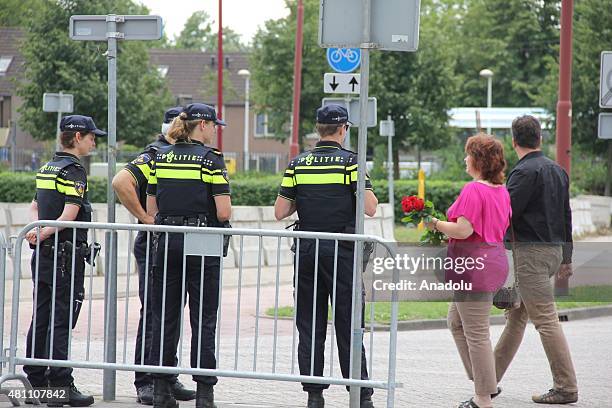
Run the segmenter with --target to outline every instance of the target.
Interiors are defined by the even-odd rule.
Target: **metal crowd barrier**
[[[23,376],[11,371],[4,373],[4,369],[8,362],[9,349],[5,349],[4,338],[5,315],[4,312],[5,304],[6,276],[7,257],[8,257],[11,247],[9,242],[4,235],[0,231],[0,284],[2,285],[0,288],[0,395],[6,395],[9,400],[14,406],[18,406],[19,402],[14,398],[9,395],[8,389],[2,387],[3,383],[10,380],[17,380],[22,382],[24,388],[31,389],[29,382]]]
[[[365,235],[278,230],[207,228],[126,224],[38,221],[25,226],[17,237],[14,249],[13,291],[11,304],[9,350],[8,355],[1,355],[2,363],[8,362],[8,373],[0,377],[0,387],[6,380],[17,379],[29,386],[24,376],[16,372],[17,366],[30,365],[93,369],[149,372],[155,373],[200,375],[276,381],[299,382],[376,388],[387,390],[387,407],[394,407],[396,356],[397,330],[397,293],[393,293],[388,349],[376,354],[374,318],[375,302],[371,303],[370,318],[363,337],[363,343],[368,349],[369,381],[358,378],[343,378],[334,368],[336,293],[339,242],[350,241],[359,249],[364,242],[373,242],[385,249],[392,258],[395,254],[391,245],[378,237]],[[245,342],[244,332],[241,339],[241,321],[246,318],[241,312],[243,284],[246,271],[241,262],[238,270],[235,314],[224,320],[223,287],[224,271],[222,258],[220,263],[218,308],[216,328],[216,370],[198,367],[189,367],[183,363],[184,307],[180,311],[180,337],[178,343],[178,364],[174,367],[159,365],[144,365],[145,337],[143,332],[140,364],[133,364],[134,358],[128,352],[136,347],[135,340],[128,339],[130,304],[134,314],[139,315],[140,302],[129,299],[130,286],[132,234],[141,231],[146,235],[147,242],[146,271],[150,270],[150,243],[154,236],[165,235],[165,248],[157,248],[168,252],[168,233],[179,233],[184,235],[182,295],[185,299],[186,256],[200,256],[204,270],[204,256],[222,256],[223,236],[231,235],[240,240],[240,260],[245,239],[259,240],[259,261],[256,272],[256,311],[254,318],[254,333],[248,339],[252,346],[249,350],[240,344]],[[86,263],[85,278],[85,295],[78,324],[81,329],[86,325],[85,335],[81,334],[76,343],[71,328],[68,326],[68,352],[66,360],[54,358],[52,346],[55,326],[51,325],[48,358],[35,358],[25,355],[25,340],[19,333],[20,304],[21,250],[27,232],[42,226],[66,228],[72,231],[72,240],[70,288],[70,306],[74,302],[76,242],[76,229],[88,229],[89,237],[96,236],[96,232],[107,231],[107,243],[116,256],[118,232],[129,233],[130,254],[127,260],[126,286],[123,317],[123,342],[117,331],[118,320],[107,319],[108,308],[112,305],[119,311],[116,278],[114,286],[105,279],[104,298],[104,350],[95,350],[92,344],[92,312],[99,314],[99,309],[94,310],[92,293],[94,274],[94,267]],[[321,240],[334,241],[334,280],[331,304],[331,340],[325,344],[331,344],[328,372],[320,376],[313,376],[314,356],[311,352],[310,375],[300,375],[296,365],[296,312],[297,308],[299,248],[304,239],[315,240],[314,300],[317,296],[317,286],[319,247]],[[278,326],[280,261],[276,264],[273,331],[271,342],[271,361],[264,361],[270,337],[260,335],[260,316],[263,240],[277,240],[277,258],[282,250],[289,250],[288,240],[295,240],[297,248],[293,271],[294,306],[292,335],[278,336]],[[355,343],[353,334],[361,329],[351,317],[350,374],[355,364],[361,364],[361,342]],[[51,304],[51,322],[55,321],[56,272],[53,276]],[[167,262],[165,257],[163,272],[162,318],[165,313]],[[32,274],[34,281],[34,297],[38,296],[39,266],[38,261]],[[353,284],[362,287],[361,268],[356,268],[353,260],[353,271],[358,270],[360,275],[353,274]],[[221,325],[235,324],[233,335],[222,334]],[[373,370],[374,357],[378,362],[387,360],[386,370]],[[315,304],[313,300],[312,347],[313,352],[316,324]],[[52,252],[54,271],[59,263],[57,251]],[[5,263],[0,260],[0,279],[4,281]],[[145,276],[145,299],[149,289],[147,272]],[[58,231],[50,239],[58,247]],[[72,323],[73,311],[70,307],[68,325]],[[151,306],[145,301],[144,317]],[[6,252],[7,245],[2,240],[2,255]],[[4,307],[4,284],[0,296]],[[199,287],[201,300],[205,282]],[[360,304],[353,296],[352,307]],[[160,355],[166,345],[161,340]],[[40,254],[40,243],[36,243],[37,253]],[[203,326],[200,311],[199,330]],[[31,346],[35,350],[35,334]],[[233,349],[225,347],[233,341]],[[112,252],[106,262],[112,262]],[[36,307],[32,318],[36,322]],[[395,270],[394,280],[399,279]],[[0,317],[4,317],[0,307]],[[114,394],[114,376],[112,386]]]

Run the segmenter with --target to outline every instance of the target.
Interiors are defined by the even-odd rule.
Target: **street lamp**
[[[245,104],[244,127],[244,154],[243,165],[244,171],[249,171],[249,112],[250,106],[249,101],[250,75],[250,71],[246,69],[242,69],[238,71],[238,75],[245,78]]]
[[[484,69],[480,71],[479,75],[482,77],[487,79],[487,108],[491,108],[492,106],[492,78],[494,74],[490,69]],[[487,128],[487,133],[491,135],[491,129],[489,125]],[[489,113],[487,121],[487,123],[490,123],[490,113]]]

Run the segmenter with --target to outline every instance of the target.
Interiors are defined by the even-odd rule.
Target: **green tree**
[[[283,139],[288,138],[292,106],[292,93],[297,4],[296,0],[285,0],[290,12],[286,18],[266,21],[264,28],[259,30],[254,38],[250,62],[253,78],[252,96],[258,110],[269,113],[268,126],[277,137]],[[305,0],[302,69],[302,87],[300,105],[300,136],[314,131],[314,112],[321,104],[323,75],[327,68],[325,50],[318,46],[318,24],[319,2],[315,0]]]
[[[559,9],[560,0],[471,0],[463,10],[462,20],[457,20],[458,32],[449,42],[457,58],[456,73],[460,86],[458,95],[461,106],[486,106],[486,81],[478,75],[480,70],[488,68],[494,72],[493,83],[493,106],[517,107],[522,106],[531,106],[548,72],[546,57],[556,54],[551,44],[558,43]]]
[[[186,21],[183,28],[178,37],[175,38],[175,48],[204,50],[205,48],[206,39],[212,34],[212,30],[210,16],[206,11],[201,10],[199,11],[195,11]]]
[[[41,6],[43,2],[42,0],[2,0],[0,3],[0,26],[9,27],[25,27],[31,15],[32,11]]]
[[[215,25],[213,29],[214,22],[206,11],[201,10],[193,13],[187,20],[181,33],[175,39],[175,47],[183,49],[191,49],[209,52],[217,49],[218,41],[218,33]],[[247,48],[241,41],[240,35],[228,27],[223,27],[223,50],[229,52],[234,52],[245,51]]]
[[[448,110],[452,105],[456,88],[456,84],[453,73],[454,63],[451,53],[447,52],[448,45],[436,26],[437,18],[434,13],[422,13],[421,20],[419,49],[416,53],[393,52],[372,52],[371,94],[378,98],[378,112],[381,119],[390,114],[395,122],[395,136],[393,141],[394,149],[395,177],[399,178],[399,150],[414,150],[420,159],[420,151],[436,149],[448,144],[450,140],[448,129]],[[383,138],[371,137],[371,144],[387,144]]]
[[[601,111],[599,102],[600,55],[602,51],[609,50],[612,43],[612,31],[608,23],[612,18],[612,3],[592,0],[581,0],[576,2],[574,13],[573,34],[572,98],[572,130],[573,160],[591,161],[593,168],[606,163],[608,174],[606,178],[605,194],[612,195],[612,142],[603,140],[597,139],[598,116]],[[538,96],[538,102],[554,113],[557,104],[559,68],[558,46],[555,46],[555,55],[546,59],[549,74]],[[577,166],[576,171],[581,167]]]
[[[71,41],[68,36],[69,16],[77,14],[149,14],[147,9],[128,0],[102,0],[94,2],[83,0],[67,0],[55,2],[43,2],[32,14],[22,52],[26,61],[25,80],[19,84],[18,92],[24,101],[21,109],[21,126],[35,137],[41,139],[55,138],[56,114],[42,112],[42,96],[44,92],[62,92],[74,94],[74,113],[92,116],[100,127],[105,129],[107,120],[107,60],[104,52],[106,47],[104,43]],[[121,41],[118,46],[117,123],[117,138],[132,144],[143,145],[158,131],[164,108],[172,103],[167,90],[155,67],[150,65],[147,49],[157,42]]]

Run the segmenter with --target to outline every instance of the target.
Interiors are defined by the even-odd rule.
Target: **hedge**
[[[261,206],[268,205],[273,205],[277,195],[280,177],[276,176],[263,176],[255,178],[239,178],[231,180],[232,196],[232,204],[237,205]],[[2,172],[0,176],[0,202],[30,202],[34,196],[35,186],[35,173],[14,173]],[[426,198],[433,201],[437,209],[445,211],[458,195],[465,182],[457,182],[436,180],[426,182]],[[414,180],[396,180],[394,184],[396,220],[401,217],[401,198],[406,195],[417,195],[418,182]],[[89,196],[91,202],[100,203],[106,203],[106,178],[100,177],[89,177]],[[380,202],[388,202],[387,180],[376,180],[372,184]]]

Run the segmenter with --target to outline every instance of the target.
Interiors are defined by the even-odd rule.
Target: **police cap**
[[[348,112],[343,106],[335,104],[330,104],[317,109],[316,115],[316,119],[317,123],[324,124],[342,124],[347,123],[352,124],[349,120]]]
[[[218,125],[222,126],[226,126],[225,122],[217,118],[216,110],[211,106],[205,104],[199,103],[193,103],[186,106],[183,111],[187,114],[187,120],[202,120],[211,121]]]
[[[180,115],[180,114],[183,110],[183,106],[176,106],[178,107],[173,107],[166,110],[164,114],[164,119],[163,123],[170,124],[173,120],[173,119]]]
[[[106,132],[97,128],[92,118],[88,116],[78,115],[69,115],[62,118],[60,122],[60,130],[63,131],[86,132],[88,133],[90,132],[98,136],[107,136]]]

